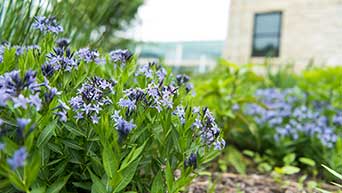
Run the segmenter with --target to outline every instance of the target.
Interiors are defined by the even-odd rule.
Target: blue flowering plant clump
[[[88,48],[75,49],[71,47],[72,42],[65,38],[57,38],[63,30],[54,17],[35,17],[33,28],[46,34],[37,46],[12,46],[8,43],[3,43],[0,48],[0,192],[128,192],[178,192],[191,182],[203,165],[216,157],[225,146],[225,142],[212,114],[208,108],[192,106],[191,86],[189,78],[185,75],[175,76],[161,65],[154,63],[136,65],[136,57],[127,50],[114,50],[107,54]]]
[[[297,88],[290,88],[282,90],[277,88],[268,88],[264,89],[258,89],[255,94],[257,99],[264,104],[266,108],[256,104],[249,104],[245,106],[244,113],[252,117],[256,124],[263,141],[264,150],[270,147],[274,149],[274,154],[281,154],[280,157],[293,152],[301,156],[309,157],[319,162],[323,160],[328,163],[334,162],[333,156],[337,159],[340,155],[342,140],[341,142],[342,126],[342,110],[324,101],[311,101],[303,91]],[[335,160],[335,163],[341,164],[341,161]]]

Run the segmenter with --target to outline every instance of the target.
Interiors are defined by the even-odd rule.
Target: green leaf
[[[115,192],[119,192],[121,191],[130,183],[134,176],[136,172],[136,170],[139,164],[140,160],[140,158],[139,158],[136,160],[125,169],[121,172],[120,173],[123,177],[120,182],[116,187],[114,191]]]
[[[319,188],[314,188],[317,190],[323,193],[332,193],[332,192],[324,190]]]
[[[38,175],[40,168],[40,156],[37,152],[32,158],[33,159],[29,161],[31,162],[24,167],[25,185],[29,188],[36,179]]]
[[[37,187],[32,189],[31,193],[46,193],[46,187],[45,186],[43,187]]]
[[[253,158],[255,153],[253,151],[249,150],[245,150],[244,149],[243,154],[248,156],[252,158],[252,156]]]
[[[20,179],[13,171],[9,171],[8,174],[8,178],[11,184],[17,188],[18,190],[25,191],[26,187],[25,189],[25,186]]]
[[[159,171],[155,177],[152,184],[151,193],[160,193],[165,192],[164,187],[164,181],[162,175],[162,171]]]
[[[166,183],[168,188],[168,192],[172,193],[173,187],[173,175],[171,167],[169,163],[167,163],[166,168],[165,175]]]
[[[101,183],[103,182],[99,181],[96,181],[94,182],[93,183],[93,184],[91,188],[91,192],[94,193],[107,193],[105,185]]]
[[[65,186],[68,180],[72,174],[69,174],[69,175],[62,178],[61,178],[53,183],[47,190],[47,193],[59,193]]]
[[[290,175],[300,172],[300,168],[293,166],[286,166],[282,167],[282,172],[285,174]]]
[[[191,183],[191,181],[195,178],[195,174],[194,176],[183,176],[178,180],[176,181],[174,190],[172,191],[177,192],[179,192],[180,189],[184,187],[185,187]]]
[[[75,128],[66,124],[64,124],[64,126],[68,131],[76,136],[79,136],[86,137],[86,134],[80,131],[80,128]]]
[[[283,162],[284,160],[285,165],[289,165],[295,160],[296,156],[294,153],[289,153],[291,154],[287,154],[283,159]]]
[[[37,140],[37,144],[38,148],[42,147],[40,146],[46,143],[54,134],[55,128],[56,128],[56,124],[54,121],[52,122],[44,128]]]
[[[91,188],[91,192],[94,193],[107,193],[106,188],[105,186],[99,178],[88,168],[88,170],[89,172],[93,183]]]
[[[123,161],[121,167],[120,165],[120,170],[118,172],[122,171],[124,169],[129,166],[132,162],[138,158],[144,149],[145,146],[148,140],[146,140],[143,145],[136,149],[133,149],[129,154]]]
[[[118,167],[118,162],[116,158],[112,149],[107,145],[106,145],[103,150],[102,155],[104,169],[108,177],[113,178],[114,174],[115,174]]]
[[[332,169],[325,165],[321,165],[333,175],[339,179],[342,180],[342,175],[338,173]]]
[[[302,162],[302,163],[313,167],[314,165],[315,167],[315,161],[309,158],[303,157],[302,157],[298,159],[300,160],[298,161]]]
[[[76,143],[73,141],[69,139],[63,139],[60,141],[62,141],[64,145],[72,149],[79,150],[84,150],[84,148],[77,143]]]

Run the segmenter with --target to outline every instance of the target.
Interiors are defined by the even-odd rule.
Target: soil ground
[[[268,176],[260,175],[242,175],[230,173],[216,173],[212,175],[211,180],[207,177],[200,177],[194,180],[193,184],[189,188],[189,193],[205,193],[209,192],[222,193],[315,193],[319,191],[311,189],[295,182],[290,180],[278,181]],[[334,191],[334,187],[324,184],[322,188]],[[208,191],[212,187],[213,187],[212,191]]]

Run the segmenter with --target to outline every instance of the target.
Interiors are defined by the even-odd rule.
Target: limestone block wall
[[[342,0],[231,0],[228,33],[223,54],[224,57],[232,61],[240,64],[249,62],[258,63],[264,62],[264,58],[257,58],[251,57],[254,16],[257,13],[276,11],[282,11],[282,25],[280,49],[280,56],[270,61],[275,64],[295,63],[297,68],[301,68],[313,60],[315,64],[342,65]]]

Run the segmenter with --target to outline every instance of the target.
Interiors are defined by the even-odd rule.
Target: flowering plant
[[[54,18],[37,17],[33,26],[47,34],[40,45],[30,49],[25,49],[17,55],[17,49],[9,44],[3,45],[0,50],[1,59],[0,67],[0,192],[123,192],[127,191],[140,192],[177,192],[184,188],[197,175],[194,171],[217,156],[225,144],[214,118],[208,108],[193,107],[188,77],[184,75],[174,76],[161,65],[153,63],[137,66],[134,57],[128,50],[115,50],[107,54],[102,54],[96,50],[85,48],[74,50],[70,48],[68,39],[54,39],[62,29]]]

